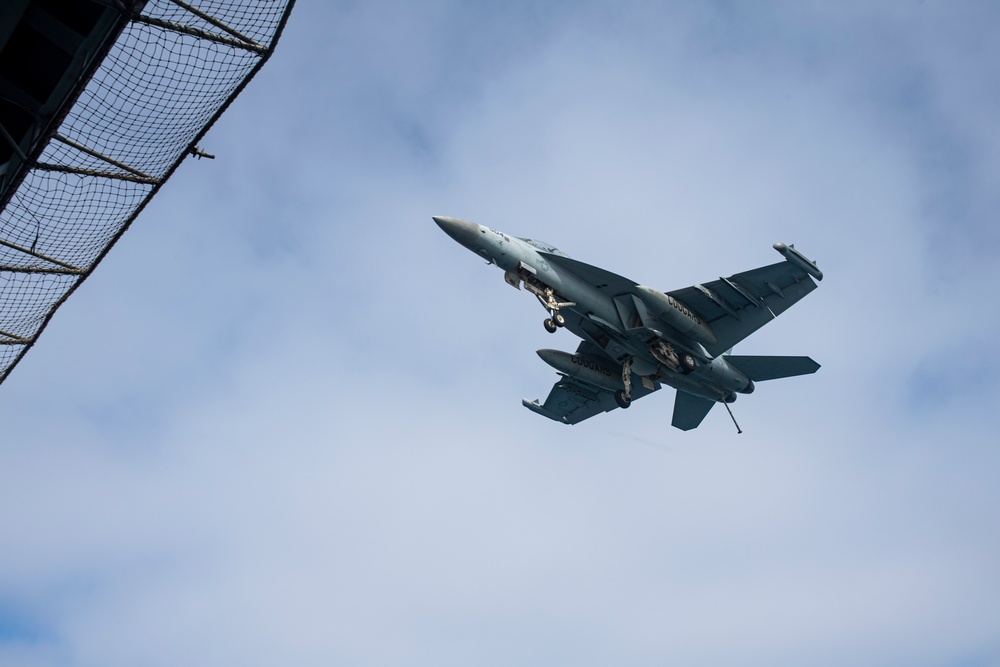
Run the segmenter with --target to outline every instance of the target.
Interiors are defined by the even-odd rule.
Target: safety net
[[[129,14],[129,21],[35,159],[30,161],[21,181],[0,214],[0,384],[40,336],[57,309],[90,274],[186,156],[201,153],[196,144],[271,55],[295,0],[151,0],[143,3],[122,3],[121,10]]]

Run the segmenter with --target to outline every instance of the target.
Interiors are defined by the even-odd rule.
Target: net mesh
[[[48,322],[59,305],[91,271],[217,117],[268,57],[293,6],[293,0],[196,0],[151,0],[123,31],[32,168],[0,215],[0,383],[5,379]]]
[[[135,209],[151,193],[152,185],[107,178],[35,169],[28,173],[0,220],[0,233],[4,239],[22,247],[34,248],[36,256],[5,247],[0,248],[0,264],[35,269],[55,269],[60,266],[36,255],[43,255],[74,267],[89,267],[121,230]]]

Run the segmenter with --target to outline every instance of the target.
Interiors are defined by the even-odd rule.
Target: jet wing
[[[533,411],[553,420],[569,424],[575,424],[598,414],[610,411],[618,407],[611,392],[606,391],[575,381],[570,378],[564,378],[554,385],[544,403],[523,399],[522,404]]]
[[[629,279],[606,270],[562,255],[540,251],[539,254],[552,264],[570,271],[595,287],[613,295],[632,293],[637,283]]]
[[[728,350],[786,310],[814,289],[816,285],[806,272],[790,262],[784,261],[698,285],[677,290],[667,293],[697,313],[715,333],[717,342],[705,348],[714,357]]]
[[[814,289],[816,285],[806,272],[788,260],[776,263],[702,284],[673,291],[668,293],[695,311],[706,322],[716,335],[717,342],[705,348],[714,357],[728,350],[783,312]],[[583,280],[613,296],[635,292],[636,282],[601,268],[558,254],[541,252],[545,259],[554,265],[572,272]]]
[[[562,377],[553,386],[544,402],[522,400],[522,404],[533,411],[551,419],[568,424],[575,424],[601,413],[611,411],[619,407],[612,391],[585,382],[568,375],[560,373]],[[577,354],[596,356],[604,353],[602,349],[584,340],[577,349]],[[639,383],[633,383],[631,397],[633,401],[657,390],[651,390]]]

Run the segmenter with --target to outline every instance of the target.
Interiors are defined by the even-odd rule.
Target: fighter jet
[[[631,402],[667,385],[677,389],[671,425],[685,431],[697,428],[716,403],[724,404],[738,431],[742,432],[729,407],[739,394],[752,394],[756,382],[814,373],[820,366],[809,357],[733,355],[731,348],[815,289],[823,275],[815,263],[791,245],[773,244],[785,261],[665,293],[598,267],[575,260],[553,246],[537,240],[514,237],[488,227],[455,218],[434,216],[434,221],[453,239],[503,271],[506,283],[533,294],[549,314],[543,325],[550,334],[564,327],[583,340],[574,353],[544,348],[536,353],[560,375],[544,402],[522,400],[524,406],[546,418],[573,425],[600,413],[630,406]]]

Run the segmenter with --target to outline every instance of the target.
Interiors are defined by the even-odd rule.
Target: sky
[[[300,2],[272,59],[201,143],[217,159],[185,162],[91,277],[64,306],[0,390],[0,664],[10,667],[164,665],[882,665],[981,667],[1000,665],[1000,449],[996,444],[1000,318],[997,313],[1000,183],[999,7],[993,2]],[[687,434],[670,427],[671,390],[569,428],[523,409],[520,398],[544,398],[557,376],[533,351],[577,346],[570,332],[545,333],[538,304],[440,231],[430,216],[451,215],[554,244],[573,257],[667,291],[780,260],[771,243],[794,243],[824,270],[819,289],[735,349],[740,354],[807,354],[823,365],[815,375],[763,384],[732,406],[743,435],[720,409]]]

